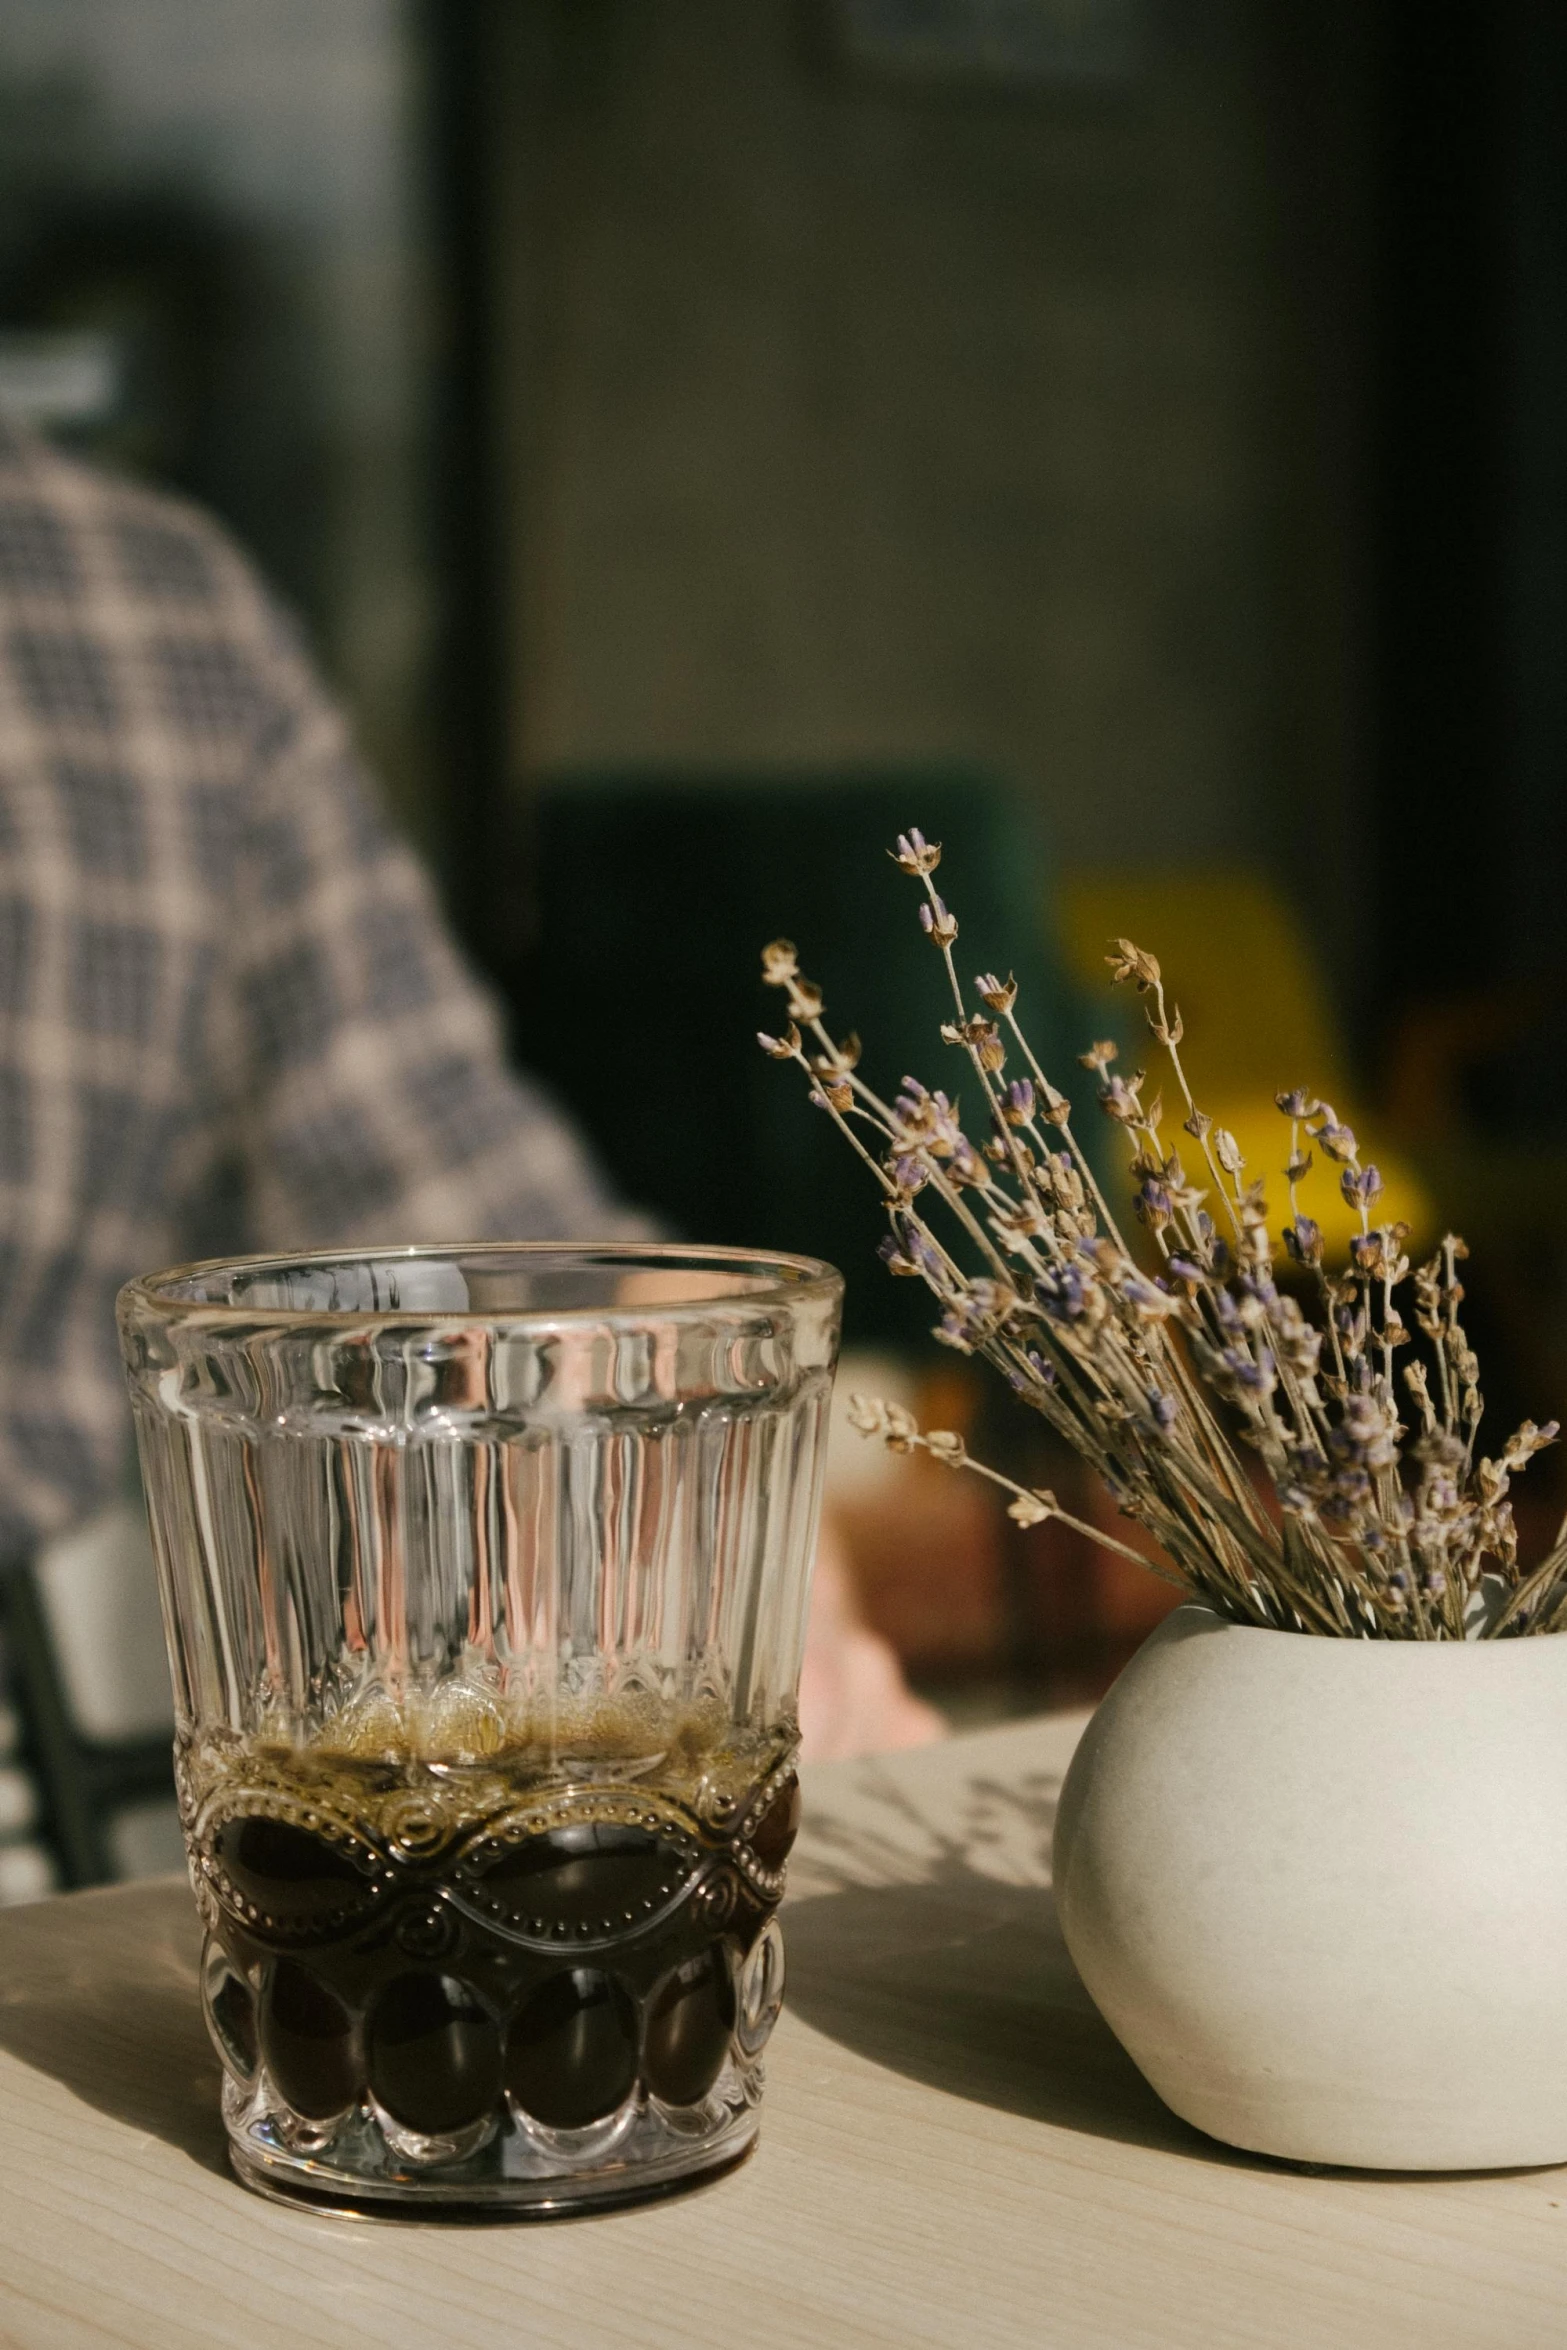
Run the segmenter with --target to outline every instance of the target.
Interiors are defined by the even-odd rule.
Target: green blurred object
[[[830,1259],[847,1275],[846,1337],[853,1343],[911,1343],[931,1328],[932,1303],[922,1284],[891,1279],[873,1259],[886,1225],[873,1178],[807,1097],[801,1073],[762,1054],[755,1033],[786,1025],[783,997],[760,984],[760,949],[780,934],[796,941],[803,970],[823,986],[832,1034],[860,1033],[867,1081],[889,1096],[907,1072],[961,1097],[976,1141],[989,1133],[972,1068],[937,1032],[954,1010],[940,954],[917,924],[921,890],[888,857],[898,833],[916,825],[946,850],[938,882],[959,918],[958,973],[1016,971],[1024,1026],[1043,1065],[1063,1083],[1087,1030],[1041,917],[1050,881],[1039,839],[1006,787],[982,770],[915,768],[762,773],[564,772],[538,781],[531,808],[535,949],[514,987],[520,1057],[569,1103],[626,1192],[692,1239],[798,1250]]]

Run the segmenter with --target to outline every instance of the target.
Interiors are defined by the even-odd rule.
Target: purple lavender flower
[[[1352,1207],[1369,1207],[1384,1189],[1383,1180],[1377,1167],[1369,1164],[1358,1170],[1346,1167],[1340,1177],[1340,1187],[1346,1202]]]
[[[1263,1394],[1270,1393],[1276,1383],[1274,1358],[1267,1348],[1260,1349],[1255,1359],[1248,1350],[1232,1346],[1223,1351],[1222,1360],[1237,1387],[1248,1393]]]
[[[918,911],[921,928],[941,946],[949,946],[958,936],[958,925],[938,894],[932,893],[931,898],[921,903]]]
[[[1309,1266],[1321,1264],[1323,1254],[1323,1243],[1320,1225],[1313,1219],[1304,1215],[1298,1215],[1294,1222],[1283,1227],[1283,1235],[1288,1253],[1298,1263]]]
[[[942,851],[939,844],[928,844],[918,827],[898,836],[895,849],[889,853],[902,870],[912,875],[923,876],[934,870],[939,863]]]
[[[897,1218],[895,1222],[903,1253],[913,1261],[920,1272],[928,1280],[939,1282],[944,1281],[946,1269],[940,1254],[925,1232],[911,1218]]]
[[[1151,1230],[1159,1231],[1169,1224],[1173,1216],[1173,1204],[1168,1186],[1159,1178],[1151,1176],[1144,1179],[1134,1192],[1134,1209],[1140,1221]]]
[[[1054,1271],[1041,1272],[1035,1278],[1034,1290],[1037,1301],[1050,1319],[1067,1322],[1079,1321],[1089,1310],[1091,1280],[1076,1266],[1067,1264]]]
[[[1100,1105],[1106,1115],[1120,1124],[1133,1124],[1140,1121],[1143,1114],[1138,1092],[1139,1079],[1129,1081],[1112,1071],[1107,1071],[1099,1088]]]
[[[933,1334],[939,1341],[958,1351],[971,1352],[977,1340],[982,1334],[983,1316],[969,1298],[959,1295],[951,1301],[939,1324],[935,1326]]]

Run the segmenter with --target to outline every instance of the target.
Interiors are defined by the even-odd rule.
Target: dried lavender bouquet
[[[1397,1369],[1399,1351],[1415,1344],[1394,1299],[1410,1276],[1405,1225],[1371,1221],[1383,1183],[1331,1106],[1298,1089],[1276,1097],[1289,1129],[1287,1255],[1307,1278],[1310,1313],[1277,1281],[1262,1182],[1247,1182],[1235,1140],[1197,1107],[1180,1060],[1182,1025],[1153,956],[1122,938],[1107,959],[1116,981],[1135,985],[1167,1062],[1201,1170],[1195,1182],[1165,1135],[1165,1106],[1143,1073],[1117,1074],[1115,1045],[1097,1042],[1080,1060],[1130,1147],[1135,1212],[1150,1241],[1147,1269],[1126,1243],[1073,1130],[1071,1104],[1042,1071],[1015,1016],[1016,982],[980,975],[971,1009],[953,957],[959,927],[931,881],[942,853],[916,830],[898,838],[894,861],[924,886],[918,919],[947,966],[956,1014],[940,1034],[965,1052],[982,1094],[986,1139],[971,1141],[956,1102],[908,1077],[889,1103],[858,1075],[859,1039],[835,1042],[823,1021],[823,1001],[786,940],[764,950],[763,979],[786,992],[790,1025],[761,1046],[807,1071],[813,1103],[830,1115],[881,1185],[892,1229],[880,1252],[892,1273],[924,1280],[940,1303],[939,1340],[989,1361],[1101,1476],[1121,1510],[1157,1537],[1177,1581],[1222,1614],[1245,1623],[1341,1637],[1449,1640],[1553,1631],[1567,1622],[1567,1521],[1537,1567],[1519,1569],[1509,1481],[1558,1431],[1526,1422],[1494,1458],[1476,1457],[1482,1409],[1477,1363],[1459,1320],[1463,1243],[1451,1235],[1413,1277],[1414,1319],[1426,1345]],[[1011,1492],[1010,1514],[1025,1525],[1056,1518],[1146,1566],[1142,1554],[972,1458],[956,1433],[921,1430],[896,1406],[856,1396],[851,1413],[862,1432],[985,1475]],[[1300,1209],[1296,1189],[1314,1161],[1310,1143],[1332,1162],[1360,1225],[1344,1270],[1328,1267],[1320,1226]]]

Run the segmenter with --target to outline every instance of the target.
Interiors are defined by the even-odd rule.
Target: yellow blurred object
[[[1299,1086],[1329,1103],[1358,1136],[1362,1163],[1374,1162],[1385,1181],[1375,1220],[1407,1222],[1412,1248],[1430,1244],[1438,1232],[1433,1204],[1419,1177],[1357,1100],[1326,988],[1302,926],[1266,878],[1245,870],[1190,872],[1082,872],[1065,878],[1059,904],[1059,936],[1073,978],[1096,1001],[1111,985],[1105,959],[1113,939],[1125,935],[1160,960],[1168,1003],[1179,1007],[1186,1027],[1180,1053],[1198,1105],[1233,1134],[1246,1164],[1245,1179],[1266,1178],[1272,1224],[1283,1221],[1289,1126],[1274,1103],[1277,1092]],[[1319,1221],[1330,1256],[1341,1257],[1360,1221],[1339,1192],[1339,1169],[1317,1152],[1299,1191],[1301,1208]],[[1162,1050],[1147,1033],[1139,1059],[1171,1100]],[[1189,1172],[1198,1147],[1179,1136]]]

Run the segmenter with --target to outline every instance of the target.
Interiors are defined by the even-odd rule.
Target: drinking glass
[[[178,1799],[205,1940],[201,1982],[235,2168],[262,2190],[329,2202],[565,2210],[641,2195],[729,2164],[754,2140],[765,2043],[781,2004],[784,1958],[775,1913],[798,1818],[796,1697],[843,1285],[825,1264],[735,1250],[509,1244],[211,1262],[137,1280],[122,1292],[119,1315],[173,1669]]]

